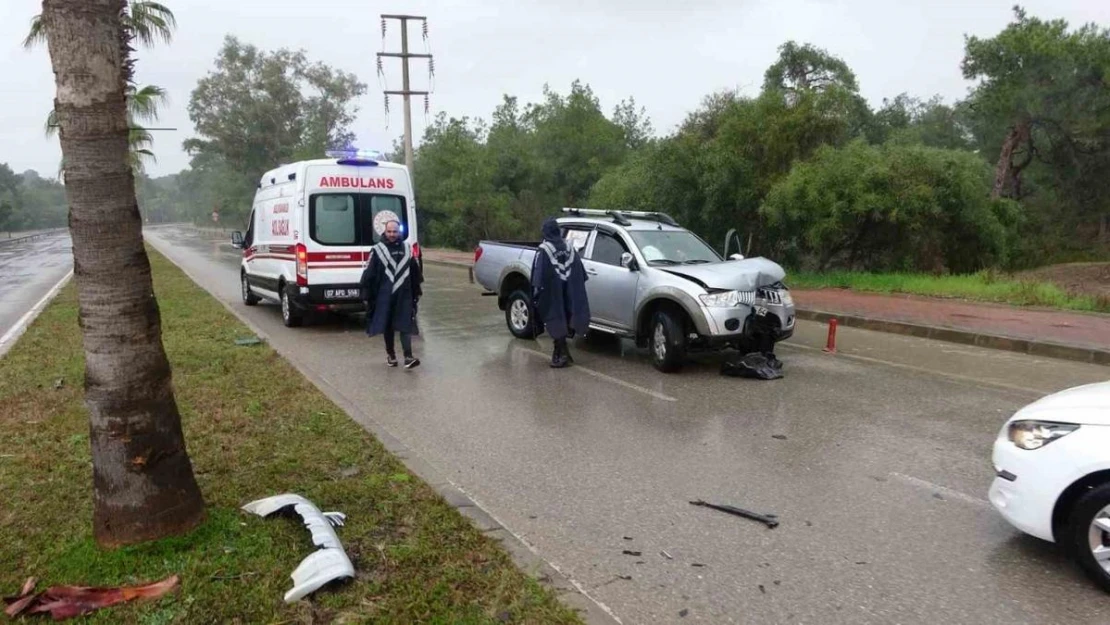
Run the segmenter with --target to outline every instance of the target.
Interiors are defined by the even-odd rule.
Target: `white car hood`
[[[772,285],[783,280],[785,272],[781,266],[774,262],[761,257],[757,257],[735,261],[726,261],[710,264],[669,266],[657,265],[658,269],[693,280],[711,289],[722,290],[755,291],[757,288]]]
[[[1017,412],[1011,420],[1034,419],[1091,425],[1099,425],[1110,426],[1110,381],[1106,381],[1067,389],[1045,397],[1026,406]]]

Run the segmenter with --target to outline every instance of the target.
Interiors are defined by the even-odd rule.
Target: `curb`
[[[796,318],[824,323],[834,318],[842,325],[861,329],[902,335],[1025,354],[1106,366],[1110,366],[1110,351],[1051,342],[1007,337],[945,327],[872,318],[859,315],[833,313],[825,311],[796,309]]]
[[[589,595],[584,588],[538,554],[533,547],[506,527],[463,490],[454,484],[403,442],[385,429],[378,421],[348,400],[326,380],[288,354],[282,352],[273,345],[266,333],[252,323],[245,315],[207,289],[187,270],[163,252],[152,242],[144,238],[146,242],[271,347],[353,420],[369,432],[410,471],[423,481],[455,510],[468,519],[476,529],[496,542],[504,549],[516,567],[551,591],[561,603],[573,610],[589,625],[610,625],[623,623],[607,607]]]

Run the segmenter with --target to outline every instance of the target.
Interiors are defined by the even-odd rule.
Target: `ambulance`
[[[280,304],[283,323],[288,327],[300,326],[307,314],[315,311],[364,312],[365,306],[359,284],[362,272],[388,221],[398,221],[403,239],[412,245],[415,258],[420,261],[413,186],[406,166],[385,161],[382,153],[349,149],[324,152],[327,158],[296,162],[268,171],[259,181],[245,234],[238,230],[232,233],[232,246],[242,250],[240,277],[243,304],[253,306],[264,300]]]

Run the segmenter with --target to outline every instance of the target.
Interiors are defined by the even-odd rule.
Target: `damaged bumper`
[[[353,577],[354,569],[333,528],[344,524],[345,514],[338,512],[322,512],[309,500],[297,494],[284,494],[250,502],[241,508],[246,511],[264,517],[291,509],[302,518],[311,535],[312,543],[321,548],[304,559],[291,575],[294,585],[283,597],[286,602],[295,602],[309,595],[330,582]]]

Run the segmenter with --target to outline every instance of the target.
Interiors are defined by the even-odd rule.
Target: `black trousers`
[[[387,325],[383,334],[387,355],[395,357],[395,332],[392,325],[392,320]],[[399,332],[403,355],[406,359],[412,357],[411,333],[405,332]]]

